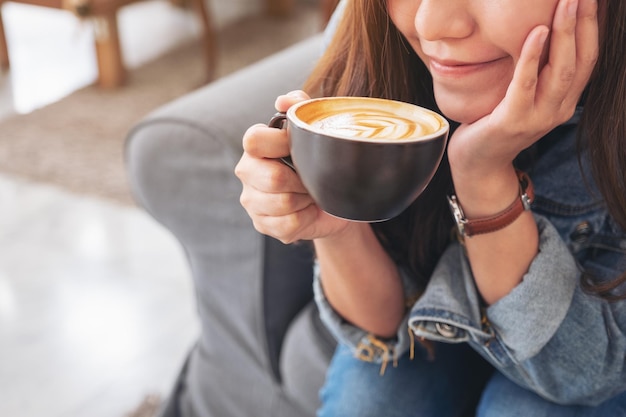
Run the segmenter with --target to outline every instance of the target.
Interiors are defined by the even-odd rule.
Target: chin
[[[438,104],[439,108],[445,117],[451,120],[461,124],[470,124],[476,121],[489,114],[489,111],[480,111],[480,109],[470,107],[450,105]]]
[[[477,100],[474,95],[468,98],[459,95],[449,94],[435,90],[435,97],[438,107],[445,117],[453,121],[463,124],[470,124],[490,114],[502,98],[494,96],[489,100]]]

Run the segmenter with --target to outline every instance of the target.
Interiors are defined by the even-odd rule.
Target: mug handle
[[[268,124],[269,127],[281,129],[285,128],[287,118],[285,112],[276,112],[270,120]],[[294,171],[296,171],[294,164],[290,155],[283,157],[279,158],[279,160],[289,167]]]

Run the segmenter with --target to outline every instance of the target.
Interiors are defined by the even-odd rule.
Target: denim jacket
[[[395,339],[382,341],[343,320],[327,302],[321,289],[318,271],[314,286],[323,321],[339,341],[353,347],[356,355],[364,359],[383,363],[406,352],[411,345],[413,335],[436,341],[455,343],[466,342],[510,379],[556,403],[593,405],[626,390],[626,302],[608,302],[581,289],[581,274],[584,269],[599,279],[611,279],[626,271],[626,235],[609,216],[589,171],[588,161],[583,156],[579,162],[576,151],[576,127],[582,109],[578,109],[573,118],[541,139],[542,154],[528,172],[535,186],[536,198],[531,207],[540,233],[539,252],[522,281],[509,294],[490,306],[482,307],[464,248],[458,243],[452,243],[441,257],[425,291],[408,311]],[[400,268],[408,298],[415,293],[405,272]]]

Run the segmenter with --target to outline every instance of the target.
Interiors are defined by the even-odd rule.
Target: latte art
[[[329,115],[313,122],[309,122],[314,129],[319,130],[331,135],[336,135],[364,139],[374,139],[397,140],[408,139],[427,135],[436,130],[432,125],[418,120],[414,120],[392,113],[388,113],[377,110],[373,111],[365,109],[361,111],[353,111],[349,113],[341,113]]]
[[[418,112],[403,114],[395,109],[372,107],[342,109],[336,108],[325,109],[320,106],[309,112],[306,122],[314,130],[328,135],[348,138],[361,139],[390,140],[416,139],[433,133],[441,128],[441,123],[436,117],[426,113]]]

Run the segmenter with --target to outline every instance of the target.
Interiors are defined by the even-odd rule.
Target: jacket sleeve
[[[321,282],[318,264],[316,262],[313,285],[316,303],[320,312],[320,318],[337,341],[349,347],[357,358],[369,362],[380,363],[382,373],[387,363],[394,361],[414,346],[413,341],[414,334],[408,330],[408,312],[399,327],[395,338],[382,339],[350,323],[337,313],[329,303],[324,294]],[[406,299],[416,299],[421,292],[401,267],[400,274],[402,278]]]
[[[626,306],[622,303],[610,303],[580,289],[580,271],[574,258],[551,223],[539,215],[535,214],[540,234],[540,250],[520,284],[499,301],[483,309],[481,305],[468,262],[461,244],[454,244],[444,253],[424,294],[414,305],[410,314],[409,325],[417,336],[447,342],[467,342],[509,378],[547,399],[558,403],[595,405],[626,389],[625,355],[626,351]]]

